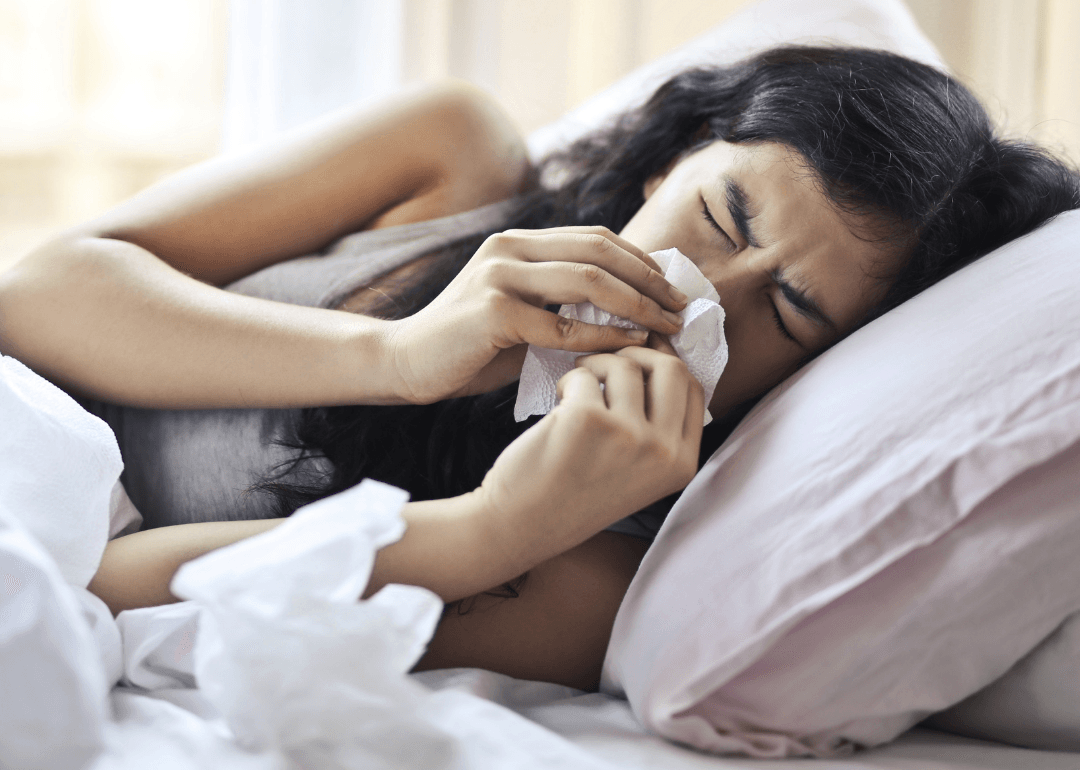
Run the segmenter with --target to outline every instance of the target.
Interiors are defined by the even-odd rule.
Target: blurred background
[[[554,119],[641,63],[654,59],[719,22],[746,4],[746,0],[171,0],[0,0],[0,270],[58,229],[93,216],[171,171],[220,152],[256,141],[349,100],[372,100],[403,85],[450,75],[467,79],[497,94],[525,133]],[[976,91],[1010,133],[1035,138],[1080,161],[1080,103],[1072,80],[1080,71],[1080,0],[907,0],[909,7],[954,72]]]

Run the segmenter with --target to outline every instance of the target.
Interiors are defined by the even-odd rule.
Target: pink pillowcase
[[[1071,212],[958,273],[848,338],[775,390],[742,424],[686,490],[651,548],[620,609],[605,666],[604,689],[626,694],[645,725],[670,738],[712,751],[766,756],[827,755],[887,741],[929,714],[961,700],[993,681],[1080,607],[1080,519],[1067,507],[1040,506],[1011,480],[1058,455],[1080,439],[1080,277],[1076,262],[1080,212]]]

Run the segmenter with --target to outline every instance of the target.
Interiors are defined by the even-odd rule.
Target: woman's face
[[[691,259],[716,288],[726,313],[725,330],[731,356],[709,406],[716,418],[748,399],[758,396],[796,370],[800,364],[853,330],[868,311],[883,298],[889,284],[883,278],[898,269],[900,256],[851,232],[852,217],[841,217],[818,188],[811,173],[792,150],[778,143],[731,144],[719,140],[681,158],[670,170],[646,182],[644,204],[620,234],[647,253],[674,247]]]

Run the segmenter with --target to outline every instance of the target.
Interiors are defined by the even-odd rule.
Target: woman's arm
[[[347,110],[241,156],[214,159],[157,184],[109,213],[41,247],[0,277],[0,349],[74,391],[111,401],[149,407],[298,406],[349,403],[400,403],[402,389],[387,358],[387,324],[342,313],[298,308],[216,291],[209,284],[222,284],[272,263],[312,251],[353,230],[463,211],[514,194],[528,169],[522,141],[503,114],[478,90],[454,84],[399,98],[379,109]]]
[[[641,539],[603,531],[573,549],[542,562],[531,569],[517,599],[507,600],[481,593],[467,599],[469,612],[450,611],[442,620],[415,670],[461,667],[480,667],[519,678],[554,682],[587,690],[595,690],[617,610],[648,545]],[[180,565],[207,552],[270,529],[283,520],[215,522],[154,529],[113,540],[89,589],[104,600],[114,614],[126,609],[165,604],[176,600],[167,587]]]
[[[702,390],[678,358],[655,350],[628,348],[617,354],[586,356],[560,383],[562,400],[555,410],[519,437],[498,459],[478,490],[455,498],[408,503],[402,512],[407,526],[402,539],[379,550],[367,590],[368,596],[390,582],[428,587],[447,603],[486,591],[580,545],[608,525],[685,486],[696,472],[704,409]],[[266,530],[279,520],[191,524],[145,531],[111,541],[90,588],[114,610],[171,600],[167,586],[180,565],[207,552]]]
[[[542,309],[546,304],[588,301],[666,335],[679,329],[675,312],[686,304],[639,250],[599,227],[501,235],[489,240],[443,295],[419,315],[395,323],[239,296],[212,287],[268,264],[315,249],[360,226],[377,226],[458,212],[514,193],[527,170],[522,141],[486,98],[459,86],[402,99],[379,111],[346,112],[250,154],[211,161],[159,184],[96,221],[43,246],[0,277],[0,350],[71,390],[108,401],[156,408],[292,407],[363,403],[426,403],[454,395],[497,387],[517,376],[526,343],[578,351],[608,350],[644,342],[632,331],[570,322]]]
[[[499,107],[483,92],[461,83],[450,83],[396,97],[377,106],[344,109],[243,154],[218,157],[166,179],[95,220],[70,232],[67,236],[113,239],[135,244],[186,274],[213,285],[224,285],[268,265],[318,250],[351,231],[446,216],[505,198],[517,193],[529,169],[522,137]]]

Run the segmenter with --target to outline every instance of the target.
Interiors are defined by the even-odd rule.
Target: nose
[[[705,274],[716,289],[728,320],[727,325],[737,323],[740,316],[750,300],[768,281],[768,272],[759,261],[738,255],[716,266]]]

